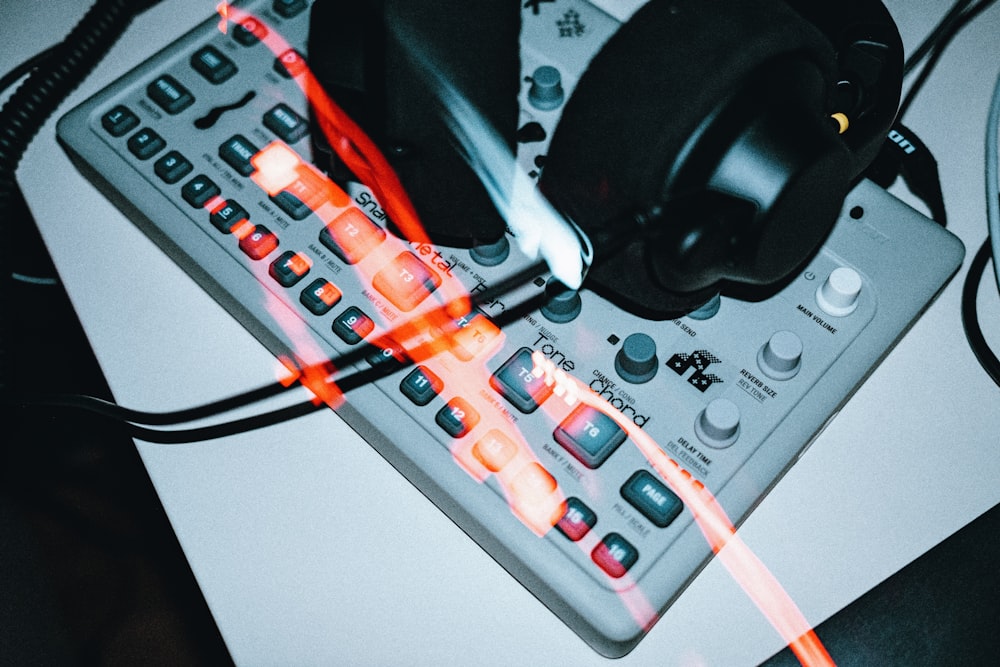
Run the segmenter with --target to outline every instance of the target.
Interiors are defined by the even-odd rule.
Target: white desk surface
[[[541,664],[581,666],[608,662],[591,650],[329,411],[258,432],[201,444],[173,446],[137,445],[233,657],[238,664]],[[971,256],[985,237],[983,141],[989,95],[1000,66],[1000,5],[995,5],[954,42],[906,120],[931,148],[939,161],[951,230],[965,241],[969,255],[958,276],[743,527],[740,533],[780,580],[810,620],[817,624],[1000,501],[1000,392],[981,372],[962,334],[959,315],[960,288]],[[19,179],[115,396],[124,405],[155,410],[193,405],[274,379],[275,360],[76,172],[54,140],[54,118],[34,142],[19,170]],[[733,665],[757,663],[782,647],[780,639],[718,563],[713,562],[621,665]],[[60,110],[65,111],[212,13],[216,0],[167,0],[138,19],[107,59]],[[84,2],[4,0],[0,25],[0,61],[11,66],[64,35],[84,10]],[[951,4],[937,0],[888,0],[908,49],[912,49]],[[994,346],[1000,349],[1000,300],[987,279],[979,294],[983,323]],[[613,12],[626,13],[641,0],[601,0]]]

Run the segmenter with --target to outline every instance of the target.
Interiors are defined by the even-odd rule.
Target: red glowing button
[[[517,445],[509,438],[499,430],[494,429],[489,432],[473,446],[472,454],[482,465],[490,471],[495,473],[500,471],[513,459],[517,452]]]
[[[311,267],[311,263],[309,259],[300,253],[292,251],[287,251],[272,263],[269,269],[269,275],[284,287],[290,287],[295,284],[307,274]]]
[[[342,297],[342,292],[334,285],[328,281],[322,278],[317,278],[304,289],[300,296],[300,302],[308,308],[314,315],[325,315]]]
[[[556,525],[556,528],[572,541],[576,542],[582,539],[596,523],[598,517],[589,507],[576,497],[567,498],[565,513]]]
[[[384,240],[386,235],[384,230],[373,223],[366,215],[356,208],[349,208],[338,216],[324,227],[320,234],[320,240],[323,245],[333,251],[340,259],[348,264],[354,264],[360,261]]]
[[[359,343],[374,330],[374,322],[358,308],[352,306],[347,309],[336,318],[332,325],[332,330],[345,342],[352,345]]]
[[[593,550],[591,556],[593,561],[612,578],[620,578],[634,565],[638,558],[638,552],[634,546],[617,533],[610,533]]]
[[[441,285],[441,277],[428,267],[413,253],[403,252],[374,276],[372,286],[401,311],[408,312],[414,308]]]
[[[262,225],[258,225],[250,232],[241,238],[239,242],[239,247],[246,255],[255,260],[259,260],[263,258],[278,247],[279,243],[278,238],[272,232]]]

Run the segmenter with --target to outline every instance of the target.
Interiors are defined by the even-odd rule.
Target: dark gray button
[[[606,414],[589,405],[581,404],[555,429],[553,436],[555,440],[589,468],[594,469],[600,466],[626,440],[626,433]]]
[[[147,86],[147,94],[156,104],[169,114],[176,115],[191,105],[194,101],[193,95],[171,75],[162,75]]]
[[[683,507],[681,500],[663,483],[649,472],[645,470],[639,470],[633,474],[621,489],[621,496],[637,509],[656,526],[663,528],[669,525],[680,513]]]
[[[532,374],[533,365],[530,348],[521,348],[510,358],[503,365],[490,379],[490,386],[524,414],[534,412],[541,403],[551,395],[553,389],[546,385],[542,377],[537,377]]]
[[[573,320],[580,314],[582,307],[581,299],[577,291],[571,289],[554,279],[549,279],[545,288],[547,299],[540,309],[541,314],[549,320],[556,323],[565,323]]]
[[[615,368],[621,377],[630,383],[639,384],[647,382],[654,377],[658,369],[658,360],[656,354],[656,345],[652,338],[645,334],[635,333],[628,336],[624,341],[615,359]]]
[[[556,108],[564,102],[564,92],[561,82],[561,75],[555,67],[545,65],[537,68],[531,77],[531,84],[528,94],[528,101],[534,107],[540,110],[551,110]]]

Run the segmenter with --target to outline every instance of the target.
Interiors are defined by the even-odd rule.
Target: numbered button
[[[218,197],[221,191],[218,186],[213,181],[203,174],[199,174],[186,183],[182,188],[181,192],[182,196],[192,207],[199,208],[205,207],[213,198]]]
[[[400,390],[410,401],[419,406],[425,406],[443,390],[444,383],[438,376],[428,369],[422,366],[418,366],[403,379],[400,385]]]
[[[166,141],[157,133],[149,128],[144,128],[137,132],[128,139],[127,145],[130,152],[135,156],[141,160],[146,160],[150,158],[161,150],[166,146]]]
[[[339,302],[342,297],[342,293],[337,287],[327,280],[322,278],[317,278],[304,289],[300,296],[300,301],[309,311],[318,316],[324,315],[335,305]]]
[[[609,533],[593,550],[591,556],[593,561],[605,572],[613,578],[619,578],[625,575],[638,559],[638,551],[634,546],[617,533]]]
[[[489,472],[498,473],[512,461],[517,453],[518,448],[515,442],[502,432],[496,429],[492,429],[473,446],[472,454]]]
[[[234,200],[228,200],[224,202],[210,214],[210,222],[221,232],[225,234],[232,233],[235,227],[240,223],[248,220],[249,215],[245,209],[238,203]]]
[[[352,306],[348,308],[335,319],[332,325],[333,332],[346,343],[353,345],[359,343],[374,330],[374,322],[358,308]]]
[[[133,112],[123,105],[118,105],[101,118],[102,127],[113,137],[121,137],[139,125],[139,118]]]
[[[193,170],[193,164],[177,151],[171,151],[159,159],[154,163],[154,171],[165,183],[172,184],[176,183]]]
[[[480,415],[466,400],[459,397],[454,397],[436,414],[435,422],[447,433],[454,438],[459,438],[467,434],[480,421]]]
[[[594,469],[600,466],[626,440],[626,433],[607,415],[592,406],[580,404],[570,414],[555,430],[553,434],[554,439],[575,457],[589,468]]]
[[[279,243],[277,236],[268,229],[262,225],[257,225],[247,234],[239,240],[239,247],[247,256],[254,260],[261,260],[278,247]]]
[[[593,510],[576,497],[569,497],[566,503],[566,511],[555,527],[570,540],[575,542],[580,540],[596,525],[597,517]]]
[[[269,275],[280,284],[285,287],[291,287],[300,281],[309,271],[311,267],[311,261],[304,255],[294,251],[286,251],[273,262],[269,268]]]

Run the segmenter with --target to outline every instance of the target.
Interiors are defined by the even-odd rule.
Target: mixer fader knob
[[[738,439],[740,430],[740,412],[736,404],[726,398],[717,398],[709,403],[696,419],[694,427],[696,435],[704,444],[716,448],[722,448],[730,446]]]
[[[628,382],[635,384],[645,383],[654,377],[658,369],[658,359],[656,355],[656,344],[650,336],[642,333],[633,333],[625,339],[615,358],[614,366],[619,375]]]

